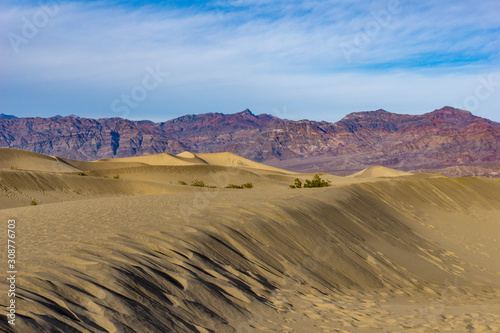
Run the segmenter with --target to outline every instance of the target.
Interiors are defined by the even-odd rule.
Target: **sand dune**
[[[123,162],[116,161],[115,159],[106,160],[90,161],[92,162],[74,160],[62,158],[58,158],[58,160],[62,161],[67,164],[81,171],[88,171],[99,170],[112,169],[123,168],[136,167],[140,166],[149,165],[147,163],[130,161],[130,162],[125,161]]]
[[[273,167],[252,161],[250,160],[229,152],[224,152],[222,153],[200,154],[193,154],[197,157],[202,159],[208,163],[214,165],[231,166],[243,168],[249,168],[288,174],[295,174],[289,171]]]
[[[411,173],[402,171],[381,166],[373,166],[348,176],[349,177],[371,178],[374,177],[378,178],[383,177],[397,177],[414,175]]]
[[[52,157],[16,149],[0,149],[0,209],[31,205],[33,201],[39,204],[103,197],[185,192],[204,192],[208,189],[188,186],[179,186],[180,181],[189,184],[198,180],[204,181],[206,185],[222,188],[230,184],[240,185],[244,183],[251,183],[262,188],[287,188],[293,181],[293,173],[250,161],[233,154],[218,153],[214,154],[202,154],[204,159],[188,152],[177,155],[165,154],[126,158],[108,159],[88,162]]]
[[[100,160],[97,162],[136,162],[141,163],[145,165],[187,165],[192,164],[171,154],[165,153],[163,154],[144,156],[140,156],[123,158],[105,159]]]
[[[188,187],[173,186],[156,182],[137,181],[132,179],[126,181],[113,179],[113,177],[86,177],[77,175],[67,174],[44,173],[38,172],[0,171],[0,209],[24,206],[30,206],[34,202],[41,204],[97,198],[151,194],[203,191],[199,189]]]
[[[141,163],[145,165],[161,165],[165,166],[184,165],[211,165],[231,167],[248,168],[263,170],[287,174],[294,174],[286,170],[276,168],[252,161],[232,153],[227,152],[219,153],[209,153],[201,154],[188,152],[184,152],[177,155],[172,155],[167,153],[156,155],[130,157],[126,158],[104,159],[96,162],[100,162]]]
[[[0,148],[0,169],[20,170],[24,170],[48,172],[71,172],[78,171],[78,169],[66,163],[61,159],[23,150],[7,148]]]
[[[23,193],[59,195],[52,203],[0,210],[0,219],[16,218],[20,254],[16,330],[1,320],[0,330],[8,332],[418,332],[494,332],[500,330],[500,219],[500,180],[478,178],[452,178],[417,175],[394,176],[393,171],[377,168],[360,177],[331,177],[333,186],[319,189],[288,189],[295,177],[311,177],[251,167],[238,168],[224,157],[182,153],[181,159],[201,159],[206,162],[183,165],[144,165],[86,170],[87,176],[42,172],[5,170],[0,174],[2,186]],[[255,186],[249,190],[197,188],[175,184],[179,177],[190,182],[191,176],[216,185],[252,181]],[[88,163],[125,163],[121,160]],[[1,279],[2,290],[6,290],[6,281]],[[1,297],[0,304],[5,307],[6,298]],[[71,197],[73,188],[80,197]],[[119,172],[119,179],[110,178]]]
[[[246,159],[235,154],[231,153],[196,154],[188,152],[181,153],[176,155],[166,153],[156,155],[140,156],[123,158],[103,159],[91,162],[78,161],[64,158],[54,157],[23,150],[7,148],[0,148],[0,169],[23,170],[50,172],[67,172],[86,171],[144,166],[148,165],[163,166],[192,165],[211,165],[233,167],[250,168],[286,174],[294,174],[289,171],[272,167]]]
[[[176,157],[188,162],[192,163],[205,164],[209,164],[208,162],[199,157],[195,154],[190,152],[185,151],[176,155]]]

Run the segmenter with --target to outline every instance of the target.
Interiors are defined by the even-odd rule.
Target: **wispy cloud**
[[[301,118],[336,120],[347,112],[383,108],[396,112],[422,112],[446,105],[458,105],[473,92],[482,76],[492,74],[495,80],[500,81],[499,2],[486,0],[479,3],[445,0],[438,3],[429,0],[417,2],[391,0],[366,2],[358,1],[316,1],[219,0],[215,1],[115,2],[59,2],[57,13],[38,29],[37,34],[18,46],[17,53],[8,34],[23,37],[23,27],[34,19],[41,9],[38,3],[29,1],[0,5],[0,83],[2,112],[20,115],[47,115],[76,113],[83,116],[114,117],[110,105],[117,97],[141,84],[146,68],[160,68],[169,74],[160,87],[151,92],[128,116],[134,119],[164,120],[187,113],[216,112],[236,112],[249,106],[256,113],[271,113],[286,106],[289,113]],[[472,111],[500,121],[497,111],[500,94],[495,92]],[[342,45],[357,47],[348,60]]]

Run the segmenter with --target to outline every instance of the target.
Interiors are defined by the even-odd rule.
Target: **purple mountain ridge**
[[[473,175],[496,176],[500,162],[500,123],[475,116],[468,111],[447,107],[420,115],[409,115],[392,113],[382,110],[352,113],[336,123],[303,120],[295,121],[282,119],[266,114],[255,115],[249,109],[233,114],[211,113],[184,116],[164,122],[134,121],[118,118],[87,119],[73,116],[44,118],[14,118],[0,114],[0,146],[28,150],[49,155],[82,160],[136,156],[163,153],[176,154],[185,151],[204,153],[229,151],[258,162],[302,172],[317,172],[322,171],[345,175],[373,165],[378,165],[405,170],[442,170],[451,175]]]

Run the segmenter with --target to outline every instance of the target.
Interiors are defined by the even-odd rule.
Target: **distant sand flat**
[[[331,187],[314,189],[289,189],[295,178],[311,179],[313,174],[304,175],[267,167],[231,154],[196,154],[188,153],[84,162],[56,158],[18,150],[0,149],[0,220],[16,219],[19,251],[16,330],[0,320],[0,331],[11,332],[442,332],[499,332],[500,325],[500,180],[480,178],[448,178],[437,175],[414,175],[380,167],[374,167],[351,177],[320,176],[333,182]],[[188,183],[199,179],[216,189],[180,185],[179,180]],[[228,184],[243,184],[249,182],[255,186],[251,189],[225,189]],[[7,299],[4,292],[0,304],[5,309]],[[1,279],[2,290],[7,290],[6,279]],[[6,252],[2,251],[2,262],[6,262]]]

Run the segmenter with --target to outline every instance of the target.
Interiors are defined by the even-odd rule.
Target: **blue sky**
[[[433,1],[383,0],[378,1],[296,0],[283,1],[251,0],[177,1],[4,1],[0,6],[0,112],[22,116],[46,116],[75,114],[84,117],[119,117],[163,121],[183,115],[210,112],[234,113],[249,107],[255,114],[266,113],[293,120],[306,119],[336,121],[351,112],[381,109],[399,113],[421,114],[448,105],[467,109],[478,115],[500,121],[500,2],[491,0],[477,2],[454,0]]]

